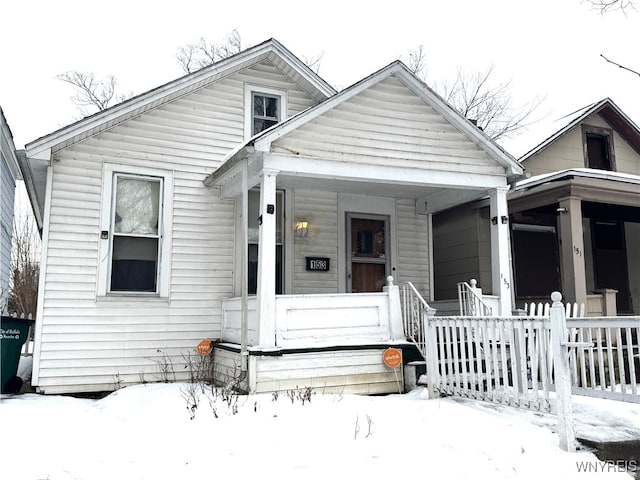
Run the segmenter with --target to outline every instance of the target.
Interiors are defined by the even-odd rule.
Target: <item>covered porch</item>
[[[586,315],[613,316],[620,314],[638,314],[640,306],[640,251],[637,247],[640,241],[640,176],[589,169],[572,169],[534,177],[521,182],[509,197],[509,210],[512,218],[514,261],[518,300],[536,300],[536,294],[556,290],[563,292],[567,301],[586,305]],[[527,271],[527,256],[536,262],[537,269]]]
[[[509,245],[505,178],[501,176],[466,175],[384,166],[366,166],[328,160],[300,162],[248,147],[233,161],[206,179],[208,186],[219,189],[221,196],[236,202],[236,296],[223,300],[221,340],[216,353],[224,379],[242,378],[243,388],[249,391],[287,390],[301,385],[361,393],[390,393],[402,388],[402,372],[384,366],[381,355],[389,346],[412,349],[406,337],[399,284],[411,283],[427,303],[433,298],[432,239],[431,218],[435,212],[462,203],[489,196],[491,216],[501,220],[492,223],[492,272],[500,291],[496,296],[496,315],[512,311],[510,283]]]

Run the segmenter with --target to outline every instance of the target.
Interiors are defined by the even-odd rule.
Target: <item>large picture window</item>
[[[171,177],[166,174],[145,169],[132,169],[132,171],[114,171],[114,167],[106,166],[105,171],[105,182],[103,194],[103,213],[101,223],[101,255],[99,289],[99,294],[156,294],[165,297],[168,293],[168,261],[169,239],[164,235],[171,217],[165,206],[172,184]]]

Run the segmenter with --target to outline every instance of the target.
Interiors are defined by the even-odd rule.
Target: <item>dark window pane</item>
[[[255,94],[253,104],[253,109],[254,115],[260,116],[264,116],[264,97]]]
[[[609,140],[607,136],[601,135],[587,134],[587,152],[589,167],[592,168],[606,170],[611,170],[611,168]]]
[[[158,238],[125,237],[115,236],[113,240],[111,283],[111,291],[153,292],[157,292]]]
[[[254,119],[253,126],[253,135],[254,135],[262,131],[266,128],[265,125],[266,121],[261,119]]]
[[[258,254],[258,245],[250,243],[248,246],[248,255],[249,259],[248,270],[248,294],[255,295],[257,291]],[[283,245],[276,245],[276,294],[283,294]]]
[[[278,99],[273,97],[265,97],[266,103],[266,116],[268,117],[275,118],[279,118],[278,109]]]

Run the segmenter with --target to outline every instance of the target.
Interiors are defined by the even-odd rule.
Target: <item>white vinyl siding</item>
[[[429,240],[428,219],[427,215],[415,215],[415,200],[400,199],[396,200],[398,257],[396,262],[397,268],[396,272],[391,272],[395,279],[396,284],[411,281],[425,299],[429,298],[430,283]]]
[[[281,356],[249,356],[249,380],[242,383],[241,388],[251,388],[254,393],[295,391],[310,388],[317,393],[360,394],[370,395],[377,394],[397,393],[403,384],[403,373],[386,367],[382,361],[383,347],[358,350],[307,352],[303,353],[286,353]],[[239,353],[217,348],[214,355],[217,360],[216,376],[220,382],[238,377]]]
[[[287,90],[289,115],[311,106],[315,101],[266,62],[248,69],[55,153],[53,164],[50,213],[41,324],[39,333],[41,341],[34,357],[34,382],[46,393],[111,390],[116,382],[158,381],[159,363],[167,354],[175,366],[183,362],[182,354],[191,351],[202,338],[219,338],[221,326],[221,300],[233,295],[235,235],[234,230],[234,202],[220,199],[216,190],[204,187],[202,179],[218,167],[226,154],[243,140],[244,82]],[[173,180],[170,280],[167,298],[98,297],[99,247],[102,209],[109,206],[102,204],[103,164],[116,165],[124,169],[146,169],[172,172]],[[177,379],[186,379],[187,371],[176,366]]]
[[[500,166],[475,144],[415,95],[395,77],[390,77],[314,119],[274,142],[272,146],[272,152],[287,154],[294,152],[303,156],[377,165],[392,165],[450,172],[466,172],[491,175],[504,174],[504,167]]]
[[[0,311],[4,312],[4,308],[7,306],[10,271],[11,248],[13,224],[14,203],[15,191],[15,182],[4,157],[2,155],[0,158],[0,260]]]
[[[296,189],[294,194],[295,202],[294,206],[295,212],[293,221],[304,217],[309,223],[309,230],[306,238],[293,238],[294,244],[294,294],[306,294],[310,293],[329,294],[338,292],[338,262],[344,261],[337,256],[338,227],[344,228],[343,220],[338,225],[337,212],[337,193]],[[329,272],[307,271],[305,257],[329,257],[330,267]]]

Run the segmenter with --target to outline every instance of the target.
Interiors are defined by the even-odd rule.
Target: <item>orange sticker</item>
[[[396,368],[400,366],[402,362],[402,354],[401,350],[394,348],[387,348],[383,354],[383,358],[384,364],[388,367],[392,368]]]
[[[196,352],[202,356],[206,356],[209,355],[212,351],[213,347],[212,346],[212,342],[208,339],[203,339],[196,347]]]

